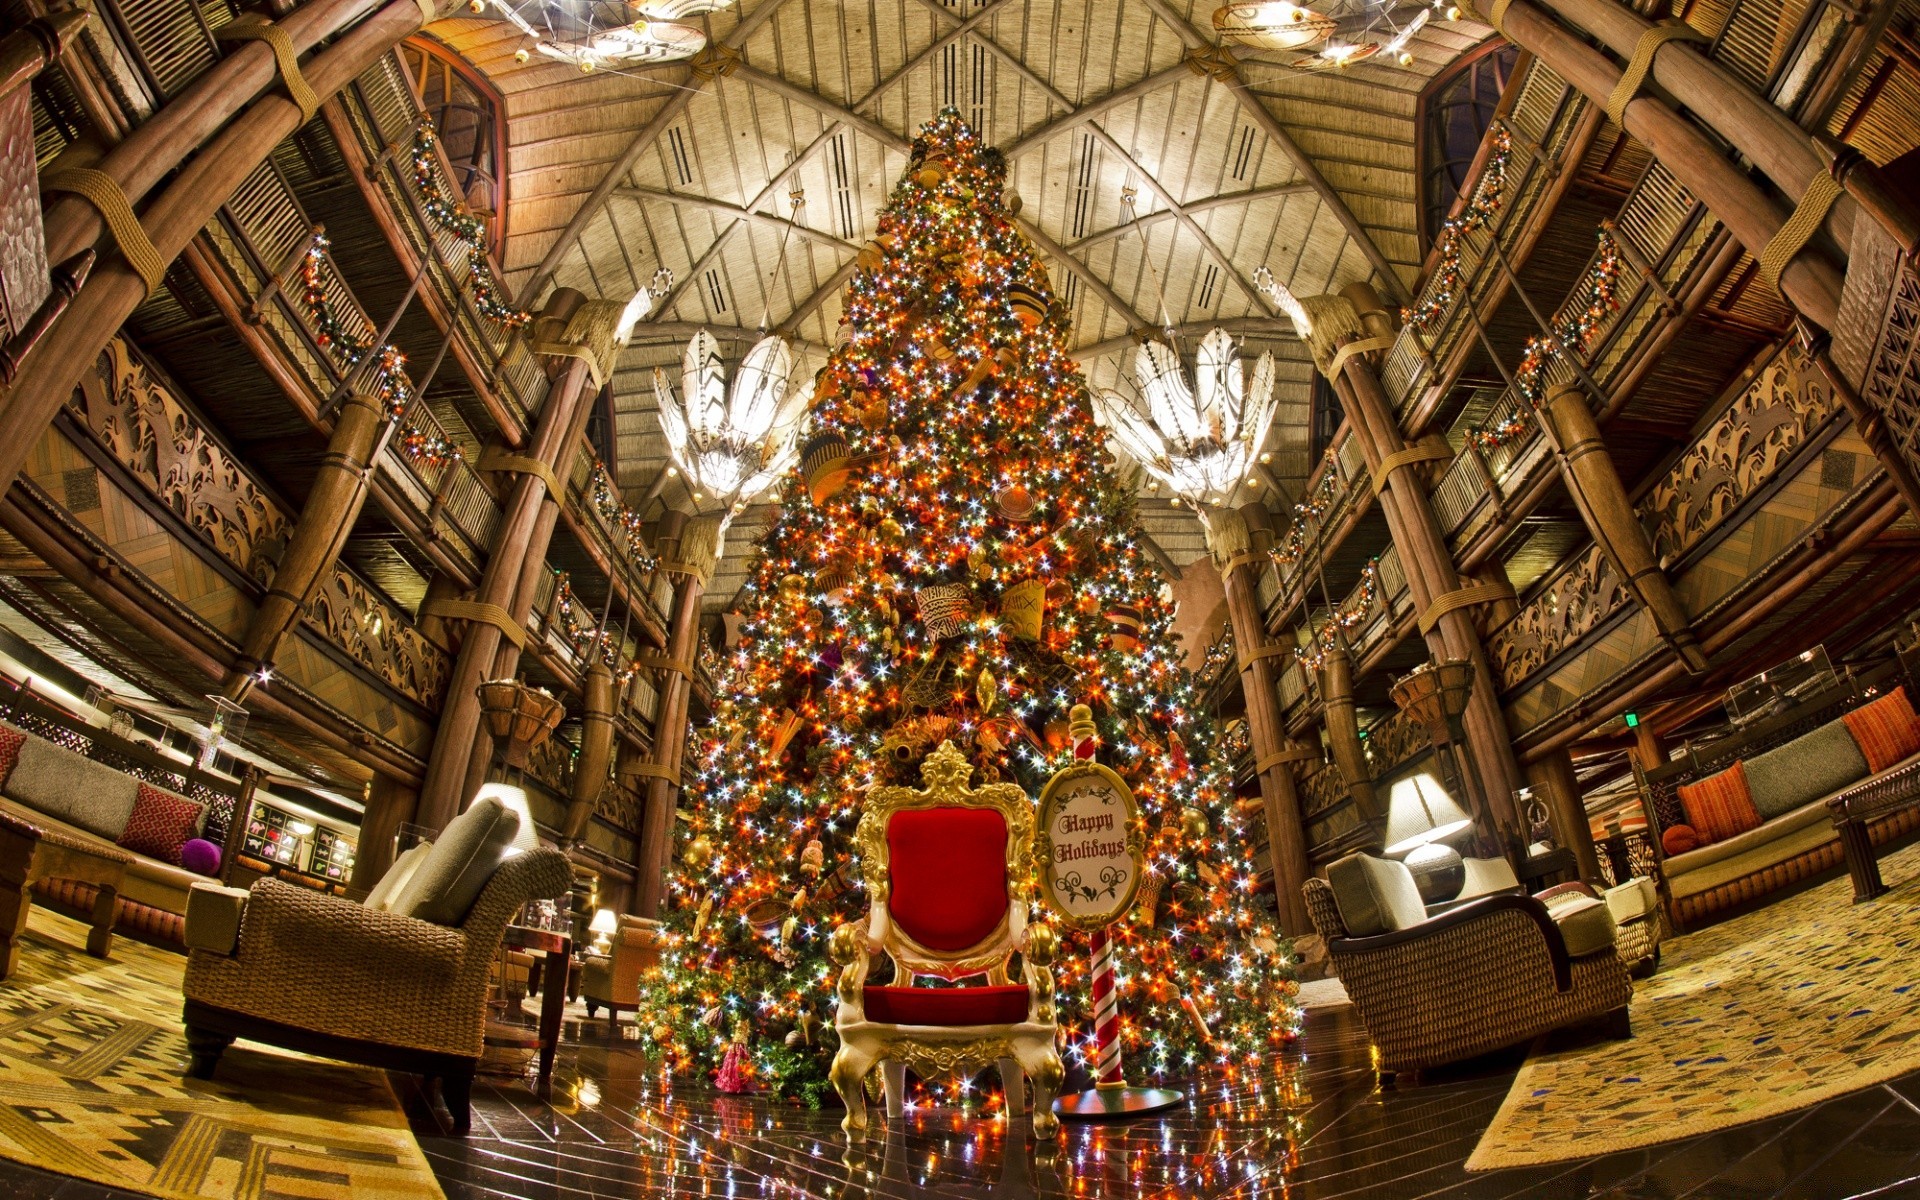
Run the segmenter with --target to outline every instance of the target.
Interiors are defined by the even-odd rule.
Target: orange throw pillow
[[[1736,762],[1732,767],[1691,785],[1682,785],[1677,789],[1690,823],[1703,845],[1721,841],[1759,826],[1762,822],[1753,802],[1742,763]]]
[[[1662,846],[1666,856],[1673,857],[1687,853],[1699,847],[1700,843],[1699,835],[1692,827],[1684,824],[1671,827],[1662,832]]]
[[[1886,696],[1844,714],[1842,718],[1866,759],[1871,772],[1881,772],[1920,751],[1920,725],[1902,686]]]

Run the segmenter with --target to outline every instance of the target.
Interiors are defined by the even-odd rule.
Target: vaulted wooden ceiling
[[[1304,296],[1369,279],[1389,301],[1403,297],[1419,269],[1415,119],[1419,93],[1433,75],[1492,32],[1474,23],[1433,21],[1417,36],[1412,68],[1363,62],[1339,71],[1299,71],[1281,55],[1216,51],[1211,0],[743,0],[704,19],[713,43],[703,59],[630,72],[583,72],[538,56],[516,63],[523,39],[509,24],[484,18],[443,20],[429,30],[486,75],[505,98],[508,149],[506,273],[522,299],[536,302],[552,283],[624,300],[666,265],[678,281],[665,307],[638,330],[614,380],[617,478],[628,497],[678,498],[679,481],[660,482],[667,455],[654,409],[652,367],[677,363],[688,335],[705,325],[742,354],[763,327],[794,336],[811,372],[831,344],[854,254],[869,238],[919,125],[950,103],[1006,153],[1027,226],[1069,308],[1090,385],[1116,386],[1130,358],[1131,331],[1170,322],[1198,333],[1218,322],[1283,360],[1265,498],[1277,508],[1297,497],[1306,476],[1310,364],[1305,350],[1250,283],[1261,265]],[[1192,514],[1156,499],[1142,504],[1143,526],[1171,565],[1182,566],[1205,551]],[[758,527],[751,514],[737,524],[714,596],[730,596]]]

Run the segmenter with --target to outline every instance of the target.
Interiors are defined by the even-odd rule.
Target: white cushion
[[[1408,928],[1426,921],[1426,909],[1411,871],[1403,862],[1354,853],[1327,866],[1327,880],[1349,937],[1365,937]]]
[[[432,849],[432,842],[421,842],[403,852],[375,885],[365,900],[365,908],[382,911],[391,910],[394,902]]]
[[[1614,946],[1617,934],[1615,922],[1605,902],[1579,893],[1566,893],[1547,902],[1548,911],[1560,931],[1569,956],[1578,958]]]
[[[393,902],[392,912],[451,927],[462,922],[499,866],[511,852],[522,825],[519,816],[495,797],[484,796],[449,823]]]
[[[1518,888],[1518,880],[1508,860],[1503,857],[1486,858],[1464,857],[1463,861],[1464,871],[1464,882],[1458,898],[1467,898],[1497,893]]]
[[[1619,885],[1605,891],[1603,895],[1616,924],[1624,924],[1646,916],[1656,910],[1658,903],[1656,886],[1650,877],[1635,877]]]

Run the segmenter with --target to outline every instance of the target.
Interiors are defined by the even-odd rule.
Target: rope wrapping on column
[[[1644,31],[1636,45],[1633,53],[1618,82],[1609,96],[1605,108],[1608,119],[1616,125],[1621,124],[1624,109],[1640,91],[1660,49],[1673,40],[1705,41],[1705,37],[1678,18],[1667,18]]]
[[[1356,340],[1340,347],[1333,356],[1325,372],[1326,376],[1331,380],[1339,377],[1349,359],[1361,353],[1391,349],[1397,340],[1394,336],[1380,335]]]
[[[1829,173],[1821,172],[1814,175],[1790,218],[1768,242],[1759,256],[1759,265],[1764,280],[1776,293],[1780,292],[1780,275],[1818,231],[1843,190],[1839,182]]]
[[[491,625],[518,648],[524,649],[529,639],[526,632],[502,606],[487,603],[447,599],[432,600],[422,608],[421,616],[435,616],[445,619],[463,620]]]
[[[1260,648],[1239,654],[1242,665],[1249,665],[1254,662],[1274,657],[1292,654],[1296,651],[1294,647],[1283,643],[1271,643]]]
[[[691,680],[692,676],[692,667],[690,663],[682,662],[660,654],[649,652],[643,652],[635,656],[634,662],[640,666],[673,672]]]
[[[663,779],[676,784],[680,781],[680,772],[675,768],[656,764],[650,761],[630,763],[620,769],[623,774],[644,776]]]
[[[476,469],[482,472],[513,472],[535,476],[543,482],[549,494],[557,500],[564,495],[564,491],[553,469],[545,462],[535,458],[510,454],[490,446],[484,450]]]
[[[1450,449],[1435,445],[1417,445],[1406,447],[1384,457],[1373,474],[1373,489],[1376,495],[1383,494],[1388,485],[1391,474],[1397,470],[1423,462],[1448,460],[1453,456]]]
[[[436,20],[438,15],[433,0],[414,0],[421,14],[421,22],[423,26],[431,23]]]
[[[1430,632],[1440,618],[1451,612],[1476,605],[1512,598],[1513,594],[1510,586],[1497,583],[1488,583],[1463,587],[1436,597],[1418,619],[1418,627],[1423,636]]]
[[[1302,745],[1296,745],[1283,748],[1258,760],[1255,765],[1256,776],[1276,767],[1290,763],[1318,759],[1319,755],[1310,747]]]
[[[303,124],[312,119],[322,102],[301,73],[297,53],[289,36],[283,29],[265,17],[257,14],[244,14],[215,31],[216,39],[222,41],[257,41],[266,43],[273,53],[279,74],[290,98],[300,110]]]
[[[149,298],[163,280],[167,264],[151,241],[117,181],[102,171],[91,168],[65,168],[41,176],[41,192],[61,192],[76,195],[87,201],[96,210],[126,261],[141,278]]]

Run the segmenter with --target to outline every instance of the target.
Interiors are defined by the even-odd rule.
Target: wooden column
[[[470,765],[476,761],[483,777],[492,743],[483,730],[476,687],[494,676],[505,636],[498,622],[476,619],[468,621],[451,675],[421,795],[418,823],[440,829],[465,806],[477,783]],[[542,563],[557,514],[541,471],[529,469],[518,473],[510,490],[474,600],[522,630],[532,603],[530,594],[518,605],[529,560]],[[602,359],[569,356],[551,388],[523,457],[558,473],[573,442],[589,379],[600,371],[596,361],[611,361],[610,354]],[[562,308],[575,314],[568,323],[594,321],[605,302],[586,303],[578,293],[564,288],[549,302],[549,312]],[[516,663],[518,646],[511,647]]]
[[[1570,753],[1564,748],[1527,763],[1526,772],[1533,793],[1545,803],[1557,833],[1558,843],[1573,852],[1581,879],[1597,885],[1603,878],[1597,854]]]
[[[1821,143],[1787,114],[1685,40],[1668,44],[1654,56],[1648,79],[1667,91],[1696,121],[1720,135],[1791,198],[1803,196],[1816,177],[1832,172],[1848,193],[1836,202],[1824,222],[1841,248],[1850,245],[1852,222],[1861,211],[1878,223],[1910,254],[1920,247],[1920,205],[1887,186],[1876,167],[1854,156],[1837,156],[1833,145]],[[1587,32],[1622,58],[1631,59],[1653,23],[1617,0],[1537,0],[1540,8]]]
[[[122,256],[112,255],[94,269],[61,318],[25,357],[12,390],[0,395],[0,424],[9,434],[0,441],[0,492],[11,485],[33,446],[113,336],[149,293],[145,280]],[[301,108],[278,88],[261,95],[218,131],[199,153],[181,168],[185,146],[157,164],[163,173],[178,171],[139,216],[160,262],[170,264],[274,149],[304,123]],[[412,0],[393,0],[314,55],[301,69],[309,86],[322,102],[330,98],[421,25],[422,9]]]
[[[1301,889],[1310,874],[1302,812],[1277,693],[1278,668],[1292,651],[1269,640],[1257,597],[1258,557],[1246,519],[1236,512],[1216,512],[1209,515],[1208,541],[1221,570],[1238,663],[1257,781],[1261,794],[1279,918],[1284,932],[1296,937],[1313,933]]]
[[[264,673],[275,665],[280,644],[301,617],[315,589],[333,570],[366,498],[369,462],[386,416],[377,397],[354,392],[340,405],[333,431],[293,533],[275,569],[265,597],[250,620],[239,658],[221,686],[224,696],[237,703],[243,702]]]
[[[582,730],[579,754],[576,760],[571,800],[560,836],[561,845],[571,844],[582,837],[608,779],[616,739],[615,712],[616,694],[612,672],[597,656],[585,673],[583,681]]]
[[[1623,109],[1621,125],[1644,146],[1757,258],[1790,217],[1790,207],[1767,195],[1700,127],[1644,92]],[[1512,42],[1529,52],[1595,103],[1604,105],[1621,78],[1621,70],[1601,51],[1526,0],[1508,0],[1498,26]],[[1831,329],[1840,308],[1841,270],[1817,242],[1786,265],[1780,276],[1780,291],[1799,311],[1822,328]],[[1677,53],[1671,46],[1656,59],[1656,64]]]
[[[355,862],[349,885],[350,894],[363,898],[389,869],[395,857],[394,842],[401,826],[414,820],[419,793],[409,785],[383,774],[376,774],[369,785],[355,853]]]
[[[640,917],[658,917],[665,894],[665,875],[671,861],[674,824],[690,709],[692,669],[698,647],[701,603],[719,552],[718,523],[712,520],[689,521],[685,515],[671,510],[663,519],[657,537],[663,570],[670,570],[677,578],[666,653],[673,666],[661,669],[654,733],[654,751],[647,769],[633,908]]]
[[[1371,772],[1360,737],[1353,691],[1352,659],[1343,642],[1327,652],[1318,671],[1323,703],[1323,714],[1333,761],[1363,820],[1371,821],[1379,815]]]
[[[1522,781],[1494,677],[1468,608],[1435,603],[1461,593],[1463,585],[1416,465],[1396,457],[1407,445],[1371,361],[1375,351],[1352,352],[1344,349],[1362,340],[1383,341],[1391,331],[1391,319],[1363,284],[1339,296],[1313,297],[1314,333],[1309,339],[1319,368],[1325,374],[1337,356],[1344,356],[1338,376],[1331,379],[1366,459],[1429,648],[1433,659],[1465,661],[1472,665],[1474,683],[1463,718],[1470,769],[1463,771],[1483,822],[1482,833],[1493,838],[1501,825],[1517,829],[1519,822],[1512,798]],[[1366,312],[1353,302],[1358,296]]]
[[[1551,432],[1566,485],[1591,535],[1648,612],[1662,638],[1692,673],[1706,670],[1708,662],[1691,627],[1691,620],[1656,559],[1654,548],[1628,496],[1582,389],[1576,384],[1566,384],[1548,393],[1542,412]]]

